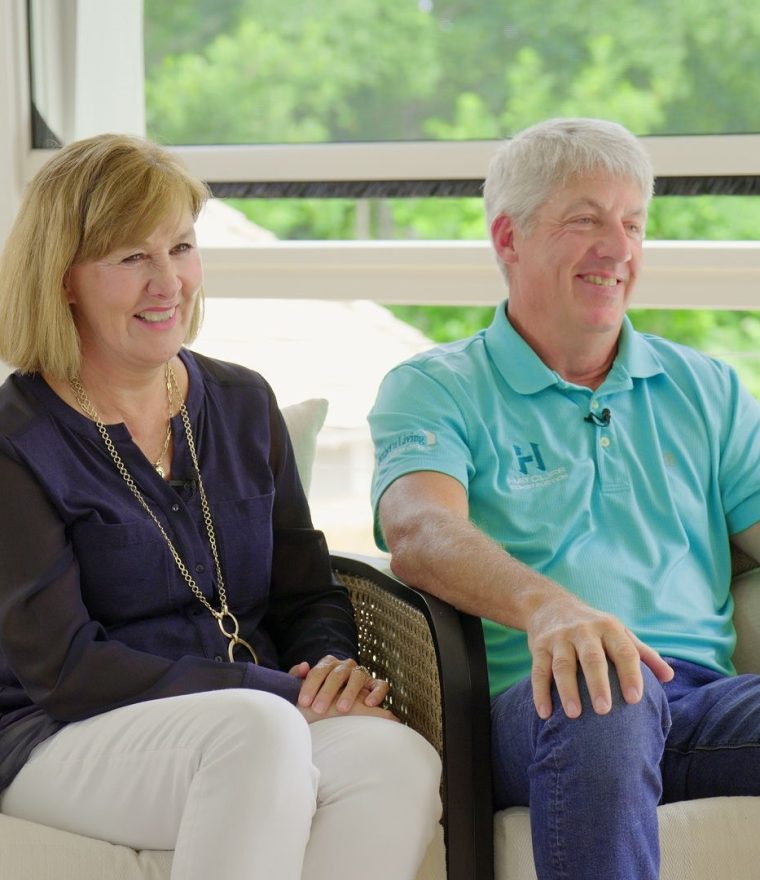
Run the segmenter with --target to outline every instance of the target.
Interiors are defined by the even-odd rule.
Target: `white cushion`
[[[324,423],[328,408],[328,400],[320,398],[314,398],[283,407],[281,411],[290,435],[294,450],[295,458],[299,474],[305,492],[308,496],[311,483],[312,472],[316,451],[317,436]]]
[[[161,851],[136,851],[123,847],[61,831],[0,814],[0,880],[169,880],[173,852]],[[417,880],[445,880],[445,854],[442,828],[439,826],[418,873]]]
[[[760,823],[760,797],[718,797],[670,804],[658,808],[658,815],[661,849],[661,880],[715,880],[720,877],[747,880],[757,877],[760,860],[760,842],[756,836]],[[527,808],[512,808],[496,813],[494,820],[495,880],[536,880],[532,851],[529,813]]]
[[[99,880],[168,880],[173,852],[142,852],[43,826],[0,814],[0,880]]]

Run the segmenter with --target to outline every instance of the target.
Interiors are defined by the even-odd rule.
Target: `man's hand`
[[[641,700],[643,689],[640,662],[646,664],[660,681],[669,681],[675,673],[657,652],[643,643],[616,618],[589,607],[570,594],[553,597],[542,604],[531,615],[527,628],[528,640],[533,659],[531,678],[534,702],[539,717],[546,720],[552,713],[551,686],[554,679],[563,708],[568,717],[574,718],[582,714],[578,683],[579,671],[584,675],[594,710],[599,715],[608,713],[612,705],[608,661],[615,666],[624,699],[630,704]]]
[[[353,659],[339,660],[331,655],[327,655],[312,668],[305,661],[291,668],[290,673],[303,680],[298,700],[298,708],[309,709],[317,716],[326,717],[332,708],[337,713],[349,714],[357,703],[372,709],[381,706],[389,691],[388,683],[381,679],[375,679],[362,667],[357,665]]]

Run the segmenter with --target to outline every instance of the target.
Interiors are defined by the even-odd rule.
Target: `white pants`
[[[0,799],[2,813],[138,849],[175,849],[171,880],[208,880],[213,877],[241,877],[250,880],[413,880],[431,839],[440,814],[439,786],[440,762],[434,749],[421,736],[399,723],[371,717],[340,717],[309,724],[290,703],[265,692],[237,689],[203,693],[131,705],[67,726],[36,748],[19,774]]]

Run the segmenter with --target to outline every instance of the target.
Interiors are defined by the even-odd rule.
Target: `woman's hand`
[[[356,664],[353,659],[340,660],[328,654],[312,668],[305,661],[291,668],[290,674],[303,680],[298,700],[298,708],[309,710],[319,717],[328,717],[328,714],[375,714],[387,696],[389,689],[387,681],[373,678],[365,668]],[[360,711],[355,707],[376,710],[370,713]]]
[[[379,707],[366,706],[361,702],[357,700],[348,711],[338,711],[335,704],[331,705],[329,709],[322,713],[317,713],[311,708],[298,705],[297,707],[309,724],[330,718],[338,717],[359,716],[370,716],[398,722],[396,716],[389,710]]]

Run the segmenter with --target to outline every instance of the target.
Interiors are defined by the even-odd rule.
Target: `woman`
[[[327,547],[312,526],[288,437],[273,394],[259,374],[187,351],[200,323],[202,271],[192,227],[208,193],[168,152],[140,139],[105,134],[73,144],[57,153],[32,181],[0,263],[0,358],[17,368],[0,389],[0,808],[5,813],[136,848],[175,849],[171,878],[413,878],[438,820],[438,757],[427,743],[381,707],[388,688],[355,663],[355,630],[348,597],[332,576]]]

